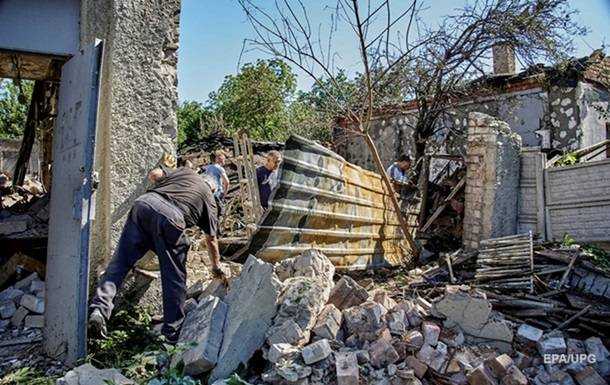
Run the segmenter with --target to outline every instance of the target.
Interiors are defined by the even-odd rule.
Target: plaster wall
[[[104,50],[96,148],[95,169],[99,172],[100,186],[97,192],[96,216],[92,233],[92,273],[101,270],[110,256],[118,240],[123,224],[133,201],[146,190],[146,173],[154,166],[164,153],[174,154],[177,131],[176,111],[177,105],[177,56],[179,29],[180,0],[83,0],[81,6],[81,23],[80,40],[82,46],[89,44],[96,38],[104,39]]]

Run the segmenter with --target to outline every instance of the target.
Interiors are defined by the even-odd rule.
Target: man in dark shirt
[[[216,236],[217,226],[217,212],[213,195],[215,186],[213,180],[207,180],[190,169],[183,167],[173,170],[163,167],[152,170],[147,176],[154,186],[135,201],[127,219],[114,256],[108,266],[91,303],[92,312],[88,321],[94,333],[105,338],[106,322],[110,317],[114,306],[113,300],[126,275],[149,250],[153,250],[158,256],[161,275],[164,322],[161,331],[169,342],[176,342],[184,316],[184,306],[186,294],[186,260],[189,247],[189,242],[184,232],[186,228],[197,225],[203,230],[212,265],[212,273],[216,278],[225,279],[223,272],[219,268],[220,260]]]
[[[280,152],[273,150],[268,153],[266,157],[266,161],[264,165],[257,168],[256,171],[257,180],[261,205],[266,210],[268,207],[268,203],[272,190],[275,186],[276,181],[275,179],[277,172],[276,172],[281,162],[281,156]]]

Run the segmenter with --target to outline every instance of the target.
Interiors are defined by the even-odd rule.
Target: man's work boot
[[[99,309],[95,309],[90,313],[88,324],[90,333],[90,337],[98,339],[103,339],[107,338],[107,332],[106,321]]]

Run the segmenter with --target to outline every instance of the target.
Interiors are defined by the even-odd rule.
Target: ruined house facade
[[[440,124],[444,126],[444,133],[453,130],[466,134],[468,130],[468,113],[480,112],[497,118],[507,123],[513,131],[520,135],[524,147],[540,147],[544,150],[570,151],[589,146],[610,137],[608,114],[610,95],[610,57],[605,57],[603,53],[596,51],[591,55],[571,62],[563,69],[551,67],[537,67],[515,74],[513,65],[496,66],[496,73],[485,81],[491,92],[488,96],[465,101],[447,114]],[[403,106],[377,113],[371,125],[371,135],[374,139],[383,163],[389,165],[402,153],[413,154],[412,135],[416,112],[414,103],[407,103]],[[344,134],[340,126],[335,130],[334,141],[337,151],[348,160],[368,169],[374,169],[373,161],[364,141]],[[455,152],[464,156],[464,146],[456,145],[449,153]],[[493,57],[495,62],[511,62],[510,59]],[[465,137],[457,140],[458,144],[467,142]]]

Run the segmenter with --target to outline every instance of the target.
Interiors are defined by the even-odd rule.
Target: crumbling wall
[[[558,86],[551,86],[549,93],[549,120],[552,137],[552,144],[553,148],[560,149],[574,150],[578,148],[579,144],[579,137],[581,133],[579,126],[580,124],[580,107],[578,103],[577,88],[575,84],[574,85]]]
[[[100,176],[100,186],[97,192],[96,220],[92,232],[92,268],[100,267],[109,256],[118,239],[126,215],[134,199],[145,191],[147,171],[152,168],[165,152],[174,154],[177,131],[176,111],[177,105],[177,58],[180,0],[84,0],[81,5],[81,47],[89,44],[97,38],[104,40],[104,49],[96,147],[96,168]]]
[[[578,102],[579,106],[581,127],[580,148],[588,147],[608,138],[607,125],[610,121],[609,115],[610,113],[610,92],[592,84],[586,83],[579,83],[579,95]],[[606,152],[602,152],[592,160],[601,160],[606,158]]]
[[[480,240],[488,238],[515,234],[517,229],[517,212],[521,139],[519,135],[512,132],[506,123],[485,114],[473,112],[469,116],[467,155],[466,159],[467,167],[463,242],[466,248],[477,248]]]

